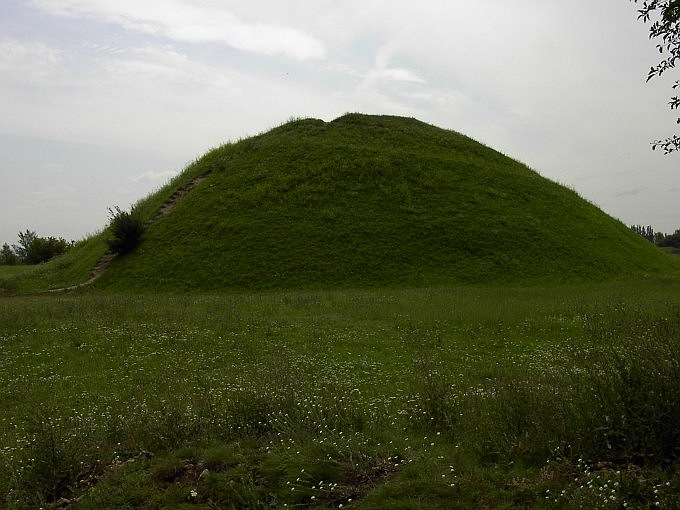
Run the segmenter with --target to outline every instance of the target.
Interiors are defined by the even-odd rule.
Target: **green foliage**
[[[680,248],[680,228],[672,234],[668,234],[663,236],[658,236],[656,239],[657,245],[661,247]]]
[[[125,254],[130,252],[140,245],[145,228],[143,220],[133,206],[130,212],[121,210],[117,205],[113,208],[109,208],[110,219],[108,228],[112,236],[107,242],[110,250],[114,253],[119,254]]]
[[[650,226],[635,225],[631,225],[631,229],[635,232],[640,235],[651,243],[655,243],[655,239],[658,233],[655,233],[652,227]]]
[[[667,71],[674,69],[680,57],[680,2],[676,0],[641,0],[642,5],[638,12],[638,17],[646,23],[650,23],[650,39],[656,39],[658,52],[662,55],[662,59],[657,65],[652,66],[648,74],[647,80],[660,76]],[[674,135],[665,139],[652,142],[652,149],[659,147],[667,154],[680,150],[680,136]],[[674,96],[668,103],[671,110],[676,110],[680,108],[680,96]],[[680,79],[673,84],[673,89],[680,89]],[[680,125],[680,117],[676,122]],[[631,0],[637,4],[638,0]]]
[[[27,230],[24,232],[19,232],[18,236],[19,238],[19,244],[13,246],[14,251],[22,262],[28,260],[28,254],[30,246],[37,237],[37,234],[33,231]]]
[[[0,265],[15,265],[20,262],[19,258],[16,254],[7,243],[4,243],[0,252]]]
[[[19,244],[10,248],[8,244],[4,244],[0,253],[0,264],[13,265],[18,263],[34,265],[43,263],[59,255],[63,254],[75,244],[74,242],[68,242],[62,238],[56,238],[51,236],[46,238],[38,236],[34,231],[27,230],[18,234],[19,240]]]
[[[37,264],[45,262],[53,258],[66,252],[74,244],[67,242],[64,238],[47,237],[49,238],[36,237],[32,242],[28,248],[25,262],[29,264]]]
[[[641,225],[631,225],[632,230],[657,246],[667,248],[680,248],[680,229],[676,230],[673,234],[665,234],[661,232],[654,232],[651,226],[644,227]]]

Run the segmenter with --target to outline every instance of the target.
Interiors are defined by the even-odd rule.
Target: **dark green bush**
[[[108,240],[109,249],[114,253],[120,254],[124,254],[133,250],[141,243],[141,239],[145,229],[144,224],[140,216],[133,207],[130,212],[124,211],[117,207],[109,208],[110,217],[109,224],[109,229],[112,235]]]
[[[40,237],[33,231],[27,230],[24,232],[19,232],[19,244],[11,247],[5,242],[0,251],[0,264],[8,265],[25,264],[40,264],[66,252],[69,249],[75,245],[74,241],[68,242],[64,238],[48,237]]]
[[[30,245],[27,252],[27,257],[25,261],[28,264],[37,264],[45,262],[65,252],[73,245],[62,238],[48,237],[49,238],[36,237]]]

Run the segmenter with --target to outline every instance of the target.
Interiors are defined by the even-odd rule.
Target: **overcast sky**
[[[680,228],[680,153],[668,156],[650,150],[649,141],[673,134],[678,127],[667,105],[677,73],[646,84],[647,70],[660,59],[645,24],[637,20],[636,6],[625,0],[288,0],[0,0],[0,242],[16,243],[18,231],[33,229],[40,235],[79,239],[106,226],[109,205],[126,208],[161,185],[211,147],[267,130],[294,116],[331,120],[347,112],[405,115],[466,134],[522,162],[550,179],[569,186],[623,223],[648,224],[665,233]]]

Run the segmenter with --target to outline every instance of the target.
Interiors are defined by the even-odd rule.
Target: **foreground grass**
[[[544,288],[480,287],[434,289],[272,293],[219,296],[105,296],[85,294],[2,299],[0,315],[0,503],[9,508],[262,508],[279,507],[436,508],[507,507],[566,508],[677,507],[680,485],[677,473],[679,404],[680,281],[657,281]]]

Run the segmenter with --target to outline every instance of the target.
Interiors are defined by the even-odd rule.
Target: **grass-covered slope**
[[[521,164],[462,135],[407,118],[349,114],[329,123],[313,119],[293,121],[259,136],[214,149],[186,170],[193,176],[210,171],[206,179],[179,202],[167,216],[150,226],[138,251],[115,261],[97,284],[109,288],[147,290],[223,289],[387,285],[426,285],[465,282],[504,282],[584,280],[636,276],[677,270],[677,263],[623,225],[564,187],[546,179]]]
[[[91,277],[93,268],[106,250],[105,233],[98,233],[80,241],[63,255],[54,258],[45,263],[34,265],[22,265],[12,266],[0,265],[0,296],[18,294],[43,292],[49,289],[64,288],[84,283]]]

